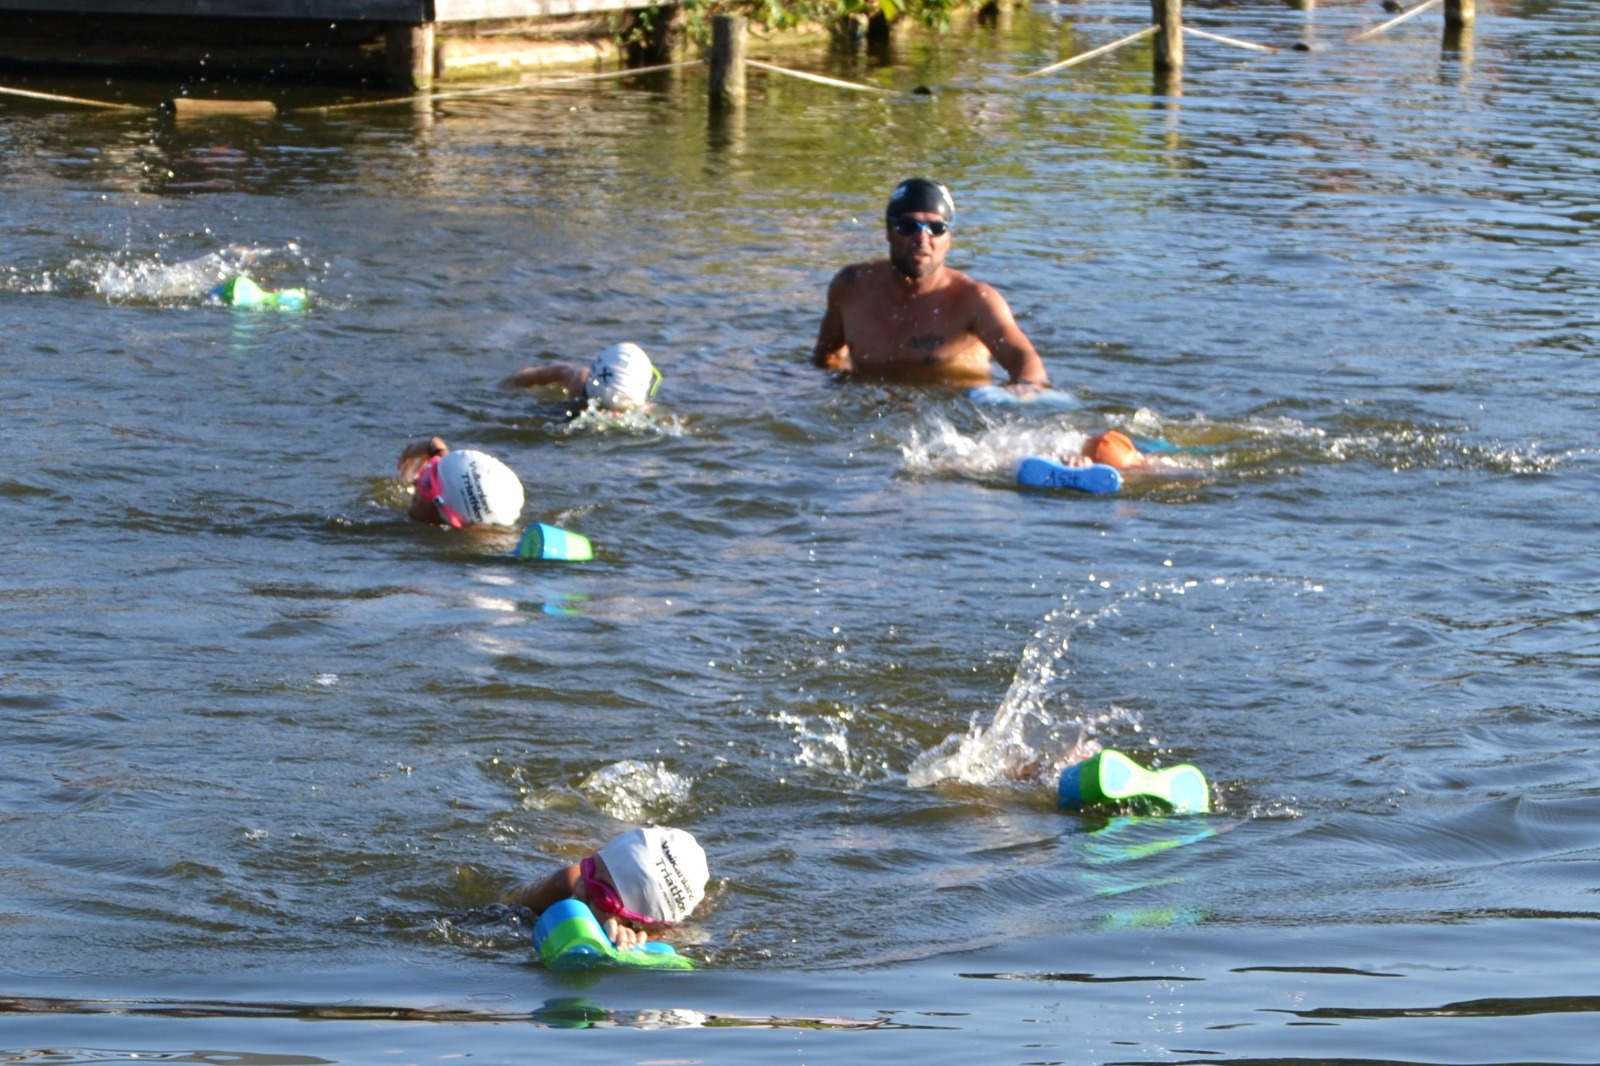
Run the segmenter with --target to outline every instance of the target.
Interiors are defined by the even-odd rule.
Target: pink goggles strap
[[[418,474],[415,484],[415,492],[418,496],[431,500],[441,515],[453,528],[460,529],[465,525],[464,519],[444,502],[442,480],[437,469],[443,456],[433,456]]]
[[[623,920],[646,924],[664,924],[654,919],[638,914],[627,909],[616,890],[609,884],[597,878],[594,858],[590,856],[580,862],[580,874],[588,892],[591,909],[611,915]]]

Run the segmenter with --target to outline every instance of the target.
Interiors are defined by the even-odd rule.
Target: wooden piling
[[[746,52],[747,20],[740,15],[715,15],[710,62],[710,103],[714,109],[743,107],[746,97]]]
[[[977,21],[979,25],[1002,30],[1008,28],[1012,22],[1013,9],[1012,0],[986,0],[977,11]]]
[[[1447,31],[1458,31],[1472,25],[1476,16],[1476,0],[1446,0],[1444,12],[1444,23]]]
[[[387,24],[385,43],[388,70],[390,76],[398,87],[412,91],[421,91],[431,88],[437,74],[435,58],[435,35],[433,23],[412,23],[396,22]]]
[[[886,48],[891,42],[893,34],[893,25],[888,17],[878,10],[868,17],[866,35],[868,49],[879,49]]]
[[[1154,65],[1156,70],[1181,70],[1184,58],[1183,49],[1182,0],[1152,0],[1152,20],[1157,28],[1154,43]]]

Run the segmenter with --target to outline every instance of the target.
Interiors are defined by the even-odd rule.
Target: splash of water
[[[662,437],[680,437],[684,435],[684,426],[681,417],[662,415],[649,407],[623,411],[586,409],[570,420],[564,418],[555,424],[555,428],[564,428],[570,431],[601,432],[623,432],[639,435],[654,435]]]
[[[1009,689],[987,726],[975,714],[964,734],[954,734],[916,759],[908,771],[907,782],[912,787],[927,787],[946,779],[984,786],[1054,778],[1060,769],[1095,754],[1102,746],[1090,735],[1092,723],[1080,717],[1055,713],[1049,705],[1058,679],[1071,672],[1061,665],[1069,650],[1071,629],[1087,621],[1066,603],[1052,610],[1023,651]]]
[[[1058,456],[1078,453],[1089,434],[1067,426],[1039,421],[1008,422],[990,426],[972,435],[967,434],[942,415],[930,413],[923,429],[912,427],[908,441],[901,446],[905,471],[914,476],[956,476],[978,480],[1009,479],[1022,458],[1032,455]]]
[[[692,784],[691,780],[673,772],[660,763],[650,764],[635,760],[625,760],[597,769],[580,783],[579,788],[598,807],[620,821],[634,823],[663,818],[687,800]]]
[[[253,270],[269,252],[244,246],[230,246],[199,257],[174,263],[167,263],[158,258],[136,260],[126,264],[113,260],[94,262],[75,261],[68,266],[89,274],[94,291],[112,301],[182,299],[196,299],[204,296],[213,287],[230,277]]]
[[[1110,427],[1130,433],[1148,458],[1147,472],[1186,476],[1231,472],[1235,477],[1285,473],[1303,466],[1357,462],[1376,464],[1397,471],[1415,469],[1462,469],[1518,474],[1548,472],[1570,455],[1544,453],[1537,443],[1473,442],[1450,430],[1376,418],[1346,419],[1328,428],[1277,415],[1219,423],[1199,414],[1180,420],[1166,419],[1146,407],[1129,414],[1107,419],[1104,424],[1080,428],[1058,417],[988,422],[969,434],[939,411],[927,413],[901,446],[904,472],[915,477],[950,477],[1009,484],[1017,463],[1026,456],[1062,457],[1078,454],[1091,433]]]
[[[813,719],[782,712],[769,716],[771,720],[793,731],[798,750],[792,761],[797,767],[833,770],[848,776],[855,772],[852,763],[848,726],[851,715],[847,710],[840,713],[843,721],[823,716]]]

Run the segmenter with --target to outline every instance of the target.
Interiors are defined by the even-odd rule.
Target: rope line
[[[1185,32],[1203,38],[1250,50],[1266,52],[1278,52],[1276,47],[1249,42],[1198,29],[1194,27],[1185,25],[1183,28]]]
[[[850,89],[857,91],[877,93],[887,95],[900,95],[897,91],[883,88],[878,86],[865,85],[789,69],[756,60],[746,59],[744,63],[748,66],[821,84]]]
[[[522,91],[610,79],[657,72],[689,66],[703,65],[701,60],[689,60],[665,64],[607,72],[468,89],[329,105],[312,106],[294,109],[295,111],[326,112],[372,107],[391,106],[484,95]]]
[[[0,94],[10,95],[40,100],[112,109],[142,111],[151,110],[141,106],[62,95],[45,93],[14,88],[0,87]]]
[[[1358,34],[1351,38],[1354,41],[1365,40],[1405,21],[1437,5],[1442,0],[1424,0],[1426,1],[1385,22],[1371,29]]]
[[[1015,76],[1017,80],[1039,76],[1072,66],[1097,57],[1118,48],[1156,33],[1160,27],[1152,25],[1132,34],[1074,57],[1058,62],[1028,73]]]

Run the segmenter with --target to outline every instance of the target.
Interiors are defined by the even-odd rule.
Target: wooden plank
[[[215,0],[0,0],[0,14],[12,12],[62,13],[95,15],[174,16],[212,20],[237,18],[308,19],[335,21],[393,21],[417,23],[430,21],[432,3],[428,0],[230,0],[220,3]]]
[[[179,97],[171,101],[173,112],[177,119],[197,119],[215,117],[235,117],[253,119],[272,119],[277,113],[276,105],[270,100],[228,100]]]
[[[398,22],[420,24],[531,18],[649,8],[656,0],[228,0],[224,4],[214,0],[0,0],[0,16],[7,12],[70,13],[102,15],[173,16],[209,19],[252,18]]]
[[[439,77],[450,77],[501,69],[515,70],[584,64],[591,65],[613,59],[614,51],[610,41],[604,38],[577,40],[518,40],[467,38],[442,38],[438,40]]]
[[[624,10],[641,10],[652,6],[658,0],[435,0],[436,22],[494,21],[506,19],[539,18]]]

